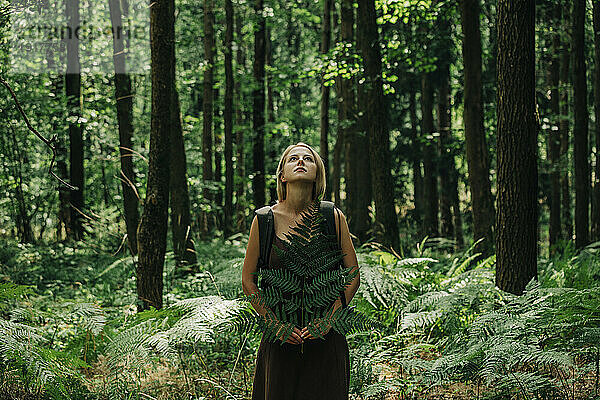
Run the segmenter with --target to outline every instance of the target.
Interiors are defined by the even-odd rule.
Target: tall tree
[[[253,102],[253,130],[254,134],[253,143],[253,179],[252,183],[254,198],[254,203],[257,208],[264,205],[266,201],[265,194],[265,166],[264,143],[265,119],[265,64],[266,42],[266,21],[265,21],[263,0],[254,0],[254,8],[255,16],[254,20],[256,24],[254,31],[254,60],[253,64],[254,88],[252,92]]]
[[[121,165],[120,177],[123,196],[124,213],[129,247],[132,254],[137,254],[137,231],[139,220],[138,202],[139,198],[135,184],[136,178],[133,166],[133,146],[132,142],[133,132],[133,98],[130,75],[126,72],[126,55],[123,34],[123,29],[121,5],[119,0],[109,0],[109,6],[113,35],[113,47],[114,53],[113,57],[115,74],[115,91],[119,137],[120,166]]]
[[[184,141],[179,98],[175,85],[172,89],[171,118],[170,159],[170,175],[169,186],[173,251],[176,259],[180,263],[195,264],[197,260],[196,254],[191,232],[191,225],[190,206],[187,173],[187,162]],[[171,62],[175,67],[175,59]]]
[[[236,113],[236,170],[237,182],[235,186],[236,204],[236,223],[235,227],[238,232],[246,232],[245,176],[245,170],[244,133],[246,121],[244,117],[244,94],[242,89],[241,80],[245,74],[246,62],[243,43],[242,29],[244,16],[240,10],[236,15],[235,21],[236,55],[236,63],[237,79],[235,79]]]
[[[163,303],[163,273],[168,217],[170,166],[170,146],[173,94],[175,86],[175,67],[172,63],[175,59],[174,30],[174,0],[155,0],[150,10],[151,79],[152,83],[151,108],[151,125],[147,185],[145,201],[138,232],[138,251],[137,280],[138,309],[161,308]]]
[[[555,246],[560,238],[561,224],[560,180],[560,132],[558,127],[553,124],[549,134],[549,159],[551,167],[551,193],[550,198],[549,245],[551,249]],[[550,111],[553,116],[560,116],[559,82],[560,62],[560,29],[559,31],[562,4],[555,4],[552,14],[554,30],[552,31],[551,46],[551,61],[549,67],[548,73],[551,97],[550,102]]]
[[[234,183],[233,158],[233,104],[234,92],[233,57],[232,49],[234,25],[234,13],[232,0],[225,0],[225,37],[224,44],[225,66],[224,131],[225,137],[225,179],[224,230],[224,237],[229,237],[234,231],[232,222],[233,218],[233,187]]]
[[[346,207],[350,231],[356,234],[362,243],[366,240],[370,222],[368,207],[371,203],[371,185],[368,152],[364,150],[368,147],[368,138],[358,134],[357,107],[355,88],[355,78],[340,76],[338,80],[338,137],[343,135],[344,145],[345,175],[346,193],[353,194],[346,197]],[[353,0],[341,0],[340,15],[340,40],[343,44],[345,51],[341,53],[339,63],[343,65],[349,65],[351,61],[350,54],[355,48],[354,31],[354,15]]]
[[[204,13],[203,17],[204,29],[204,52],[206,64],[204,68],[203,85],[203,126],[202,143],[203,165],[203,181],[205,185],[203,191],[203,197],[208,201],[212,201],[213,197],[208,185],[214,180],[213,165],[213,104],[214,50],[213,4],[213,0],[204,0]],[[207,213],[203,211],[202,216],[203,222],[202,235],[207,236],[209,229],[209,219]]]
[[[600,3],[593,1],[593,17],[594,39],[594,59],[595,63],[594,74],[594,99],[595,121],[595,142],[596,152],[594,180],[594,192],[592,204],[591,227],[591,232],[592,240],[596,241],[600,240]]]
[[[417,114],[416,95],[416,89],[414,83],[410,85],[409,92],[409,115],[411,127],[411,146],[412,152],[411,157],[412,163],[413,185],[413,192],[415,219],[419,227],[422,226],[422,220],[424,204],[424,185],[421,165],[422,161],[420,137],[418,130],[419,126]]]
[[[375,218],[378,225],[383,228],[383,232],[377,232],[381,237],[383,244],[394,249],[399,249],[399,235],[394,200],[393,186],[389,185],[392,180],[390,165],[389,133],[387,126],[387,108],[383,92],[381,51],[376,16],[374,0],[358,0],[357,37],[358,46],[364,62],[365,80],[366,107],[365,112],[367,124],[367,135],[369,142],[370,165],[372,180],[372,189],[375,201]]]
[[[81,99],[81,69],[79,55],[79,45],[80,19],[79,0],[66,0],[67,38],[67,69],[65,77],[65,87],[67,99],[69,127],[69,166],[70,184],[77,188],[70,193],[71,210],[70,214],[71,231],[74,239],[82,239],[83,229],[81,221],[84,204],[84,145],[80,121],[82,104]]]
[[[567,33],[567,39],[563,40],[560,55],[560,68],[559,75],[560,91],[559,95],[560,99],[560,121],[559,125],[560,137],[560,161],[561,171],[560,178],[561,194],[562,228],[565,240],[572,240],[573,234],[573,227],[571,207],[571,194],[569,178],[569,129],[570,120],[569,113],[570,57],[571,53],[570,48],[571,41],[569,37],[572,29],[570,18],[571,12],[571,2],[567,2],[565,6],[562,7],[563,15],[562,19],[563,23],[563,31]]]
[[[537,125],[535,111],[535,0],[498,0],[498,57],[497,61],[498,81],[498,100],[497,155],[498,177],[496,229],[496,284],[500,289],[515,294],[521,294],[529,281],[537,275],[537,225],[538,217],[537,194]]]
[[[574,88],[573,92],[574,98],[574,152],[575,192],[575,242],[577,249],[587,245],[589,240],[589,192],[590,182],[588,156],[588,122],[585,47],[584,32],[585,26],[586,0],[574,0],[573,7],[573,82]]]
[[[464,71],[464,125],[469,184],[472,202],[473,226],[473,235],[474,240],[485,238],[477,250],[486,255],[492,253],[494,241],[493,231],[494,217],[494,208],[489,179],[489,168],[488,151],[483,123],[482,90],[482,56],[480,22],[480,0],[461,0],[460,6],[461,14],[461,24],[463,33],[462,44]]]
[[[437,167],[437,144],[433,137],[434,127],[433,109],[434,93],[431,73],[425,73],[422,77],[422,91],[421,100],[422,122],[422,133],[426,140],[423,146],[423,160],[424,174],[423,183],[424,205],[423,209],[424,213],[422,232],[430,237],[437,237],[439,234],[438,226],[439,226],[438,214],[439,202],[437,182],[438,180]]]
[[[326,184],[327,189],[324,196],[324,200],[330,200],[329,194],[332,188],[331,181],[332,179],[329,166],[329,149],[328,145],[329,133],[329,114],[330,92],[330,87],[325,85],[325,82],[323,78],[321,86],[320,122],[320,152],[325,168],[327,179],[330,180]],[[331,16],[332,0],[323,0],[322,36],[321,41],[321,53],[323,56],[329,53],[331,40]]]

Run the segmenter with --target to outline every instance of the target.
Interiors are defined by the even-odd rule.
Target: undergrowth
[[[252,328],[252,311],[242,299],[240,276],[246,242],[236,237],[225,246],[219,241],[197,244],[199,265],[181,269],[169,253],[165,267],[165,308],[135,313],[135,279],[133,259],[115,255],[84,243],[25,246],[8,241],[0,242],[0,398],[110,399],[133,398],[248,399],[250,394],[254,361],[261,334]],[[380,323],[380,329],[348,335],[351,363],[351,392],[355,399],[436,399],[450,393],[452,398],[479,399],[598,399],[600,336],[600,266],[596,244],[576,253],[568,242],[550,259],[539,259],[539,281],[530,282],[524,295],[517,297],[498,290],[494,284],[495,257],[482,259],[469,248],[462,252],[451,252],[444,241],[427,241],[417,244],[402,260],[387,252],[358,249],[362,283],[353,303],[358,310]]]

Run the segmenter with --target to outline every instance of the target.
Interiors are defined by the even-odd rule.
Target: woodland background
[[[259,333],[246,331],[238,318],[249,307],[242,299],[240,273],[254,209],[277,202],[275,168],[286,146],[301,141],[315,146],[325,162],[328,180],[325,199],[334,201],[346,214],[361,267],[361,288],[352,303],[382,325],[376,330],[351,334],[351,396],[366,399],[479,398],[598,399],[600,370],[599,286],[600,194],[600,2],[581,0],[463,0],[217,1],[157,0],[146,4],[125,0],[90,1],[0,0],[0,76],[4,95],[0,99],[0,220],[0,395],[7,398],[139,398],[248,399]],[[40,53],[13,47],[29,22],[33,27],[58,26],[62,34]],[[104,27],[109,34],[92,40],[68,34],[85,25]]]

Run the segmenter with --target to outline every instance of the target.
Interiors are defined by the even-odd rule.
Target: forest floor
[[[66,397],[70,400],[128,398],[166,400],[186,399],[209,400],[244,400],[250,398],[255,359],[260,339],[256,332],[244,339],[231,332],[220,333],[181,347],[167,357],[153,353],[161,347],[144,345],[143,323],[155,320],[165,325],[173,314],[135,314],[135,274],[131,257],[114,257],[111,245],[22,245],[7,241],[0,243],[0,282],[35,285],[23,299],[6,301],[0,289],[0,311],[5,321],[24,315],[23,310],[37,318],[26,320],[45,338],[35,349],[56,359],[57,355],[78,358],[88,366],[76,368],[89,395]],[[358,251],[361,268],[361,288],[352,303],[358,309],[385,324],[387,331],[348,336],[351,361],[351,400],[410,400],[538,398],[534,396],[521,396],[519,387],[480,386],[458,375],[448,375],[436,384],[424,384],[423,375],[443,353],[444,344],[469,327],[485,310],[490,301],[499,302],[486,265],[463,271],[470,254],[419,253],[415,259],[404,259],[405,266],[398,269],[392,256],[381,252]],[[540,367],[524,352],[524,369],[510,367],[506,359],[501,366],[511,373],[540,373],[530,378],[546,389],[545,399],[584,400],[598,399],[597,336],[589,336],[588,343],[567,342],[568,336],[580,327],[598,333],[600,302],[594,277],[600,270],[597,256],[586,258],[567,254],[563,259],[541,263],[540,280],[560,279],[559,285],[568,286],[575,282],[593,289],[578,289],[566,297],[582,296],[575,305],[581,314],[561,316],[560,334],[547,329],[543,315],[521,318],[517,307],[511,311],[518,319],[509,323],[525,323],[520,329],[544,333],[544,338],[555,337],[556,350],[539,353],[549,361]],[[178,269],[171,254],[167,254],[165,269],[165,307],[183,300],[215,296],[228,300],[241,297],[240,273],[246,243],[233,240],[226,244],[216,241],[197,245],[199,265],[193,269]],[[36,388],[30,375],[20,376],[27,368],[6,368],[0,363],[0,399],[45,399],[44,387]],[[430,294],[448,302],[427,300],[427,311],[409,314],[420,319],[413,332],[407,322],[411,305]],[[72,306],[78,304],[89,304],[99,308],[101,314],[91,316],[89,308],[74,319]],[[124,356],[115,365],[113,345],[115,341],[125,347]],[[428,317],[437,307],[452,317],[447,325],[438,315],[435,320]],[[401,365],[421,371],[415,375],[400,374]],[[437,264],[422,264],[427,256],[440,260]],[[97,334],[91,334],[89,322],[99,324]],[[542,309],[546,295],[541,295],[536,307]],[[516,342],[499,343],[506,346],[524,345]],[[393,336],[409,330],[409,336]],[[8,333],[0,328],[0,338]],[[422,346],[413,352],[411,345]],[[550,317],[554,310],[547,305]],[[452,368],[460,368],[461,360]]]

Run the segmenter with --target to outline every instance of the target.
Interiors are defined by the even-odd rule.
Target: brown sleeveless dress
[[[348,345],[345,337],[331,329],[324,339],[309,339],[304,342],[304,352],[301,354],[301,346],[287,343],[282,344],[278,342],[272,343],[262,339],[258,351],[252,391],[252,400],[348,400],[350,370]],[[270,257],[269,268],[280,268],[277,253],[272,248]],[[282,248],[284,241],[275,235],[272,245]]]

